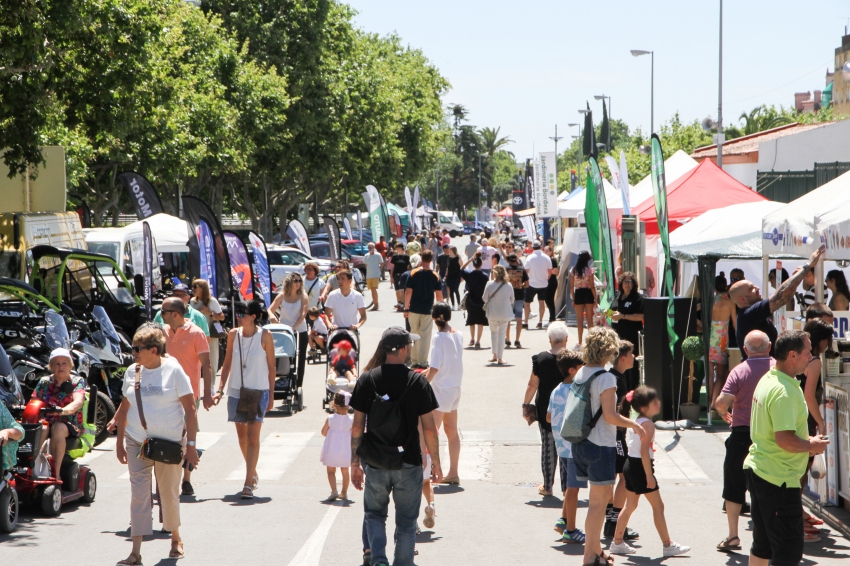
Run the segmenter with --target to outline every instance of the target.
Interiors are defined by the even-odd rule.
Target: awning
[[[185,220],[161,212],[144,220],[148,223],[155,241],[158,252],[163,253],[173,253],[188,252],[189,226]],[[128,234],[142,234],[142,221],[137,221],[124,228]]]

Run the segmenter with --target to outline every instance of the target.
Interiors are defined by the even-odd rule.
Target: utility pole
[[[557,166],[557,161],[558,153],[557,148],[559,139],[560,140],[564,138],[558,136],[557,123],[555,126],[555,133],[554,137],[549,137],[549,139],[553,140],[555,145],[556,163],[556,168]]]
[[[717,150],[717,163],[718,167],[722,168],[722,152],[724,137],[722,123],[722,69],[723,51],[722,47],[723,39],[723,0],[719,0],[719,6],[720,10],[719,15],[719,64],[718,87],[718,108],[717,131],[717,138],[716,142]]]

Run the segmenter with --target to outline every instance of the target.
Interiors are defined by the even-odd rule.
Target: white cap
[[[69,361],[73,363],[73,359],[71,353],[68,349],[64,348],[55,348],[51,353],[49,359],[48,366],[55,358],[66,357]]]

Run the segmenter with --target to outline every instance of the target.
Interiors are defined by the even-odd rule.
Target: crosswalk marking
[[[705,483],[711,481],[699,465],[695,462],[684,448],[676,440],[674,432],[657,430],[655,438],[656,450],[655,454],[656,466],[656,478],[684,482],[698,482]],[[668,451],[667,446],[672,446]]]
[[[315,432],[295,432],[291,433],[271,433],[262,441],[257,468],[257,474],[261,480],[276,480],[280,478],[289,466],[296,458],[315,434]],[[245,480],[246,468],[243,462],[239,467],[234,470],[226,479],[230,481],[241,481]]]
[[[196,435],[196,445],[199,450],[207,450],[210,448],[227,433],[207,432],[198,432]],[[126,471],[117,479],[122,480],[129,480],[129,471]],[[113,450],[115,442],[113,438]]]
[[[329,507],[322,520],[315,530],[307,540],[296,555],[290,562],[288,566],[319,566],[322,551],[331,528],[342,507],[342,503],[338,502]]]
[[[83,457],[77,459],[76,462],[81,465],[87,464],[108,452],[114,452],[116,444],[116,436],[110,436],[104,440],[104,442],[99,445]]]

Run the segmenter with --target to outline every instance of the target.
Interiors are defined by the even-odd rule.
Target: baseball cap
[[[73,364],[73,359],[71,354],[69,350],[65,348],[57,348],[52,351],[50,355],[48,364],[50,364],[54,359],[63,357],[69,359]]]
[[[178,283],[173,286],[173,290],[176,291],[183,291],[188,293],[189,289],[187,285],[183,283]]]
[[[389,328],[383,332],[380,343],[381,347],[391,351],[395,351],[420,339],[419,335],[410,333],[401,327],[395,326]]]
[[[532,245],[532,248],[535,249],[541,249],[541,245],[539,241],[534,241]]]

